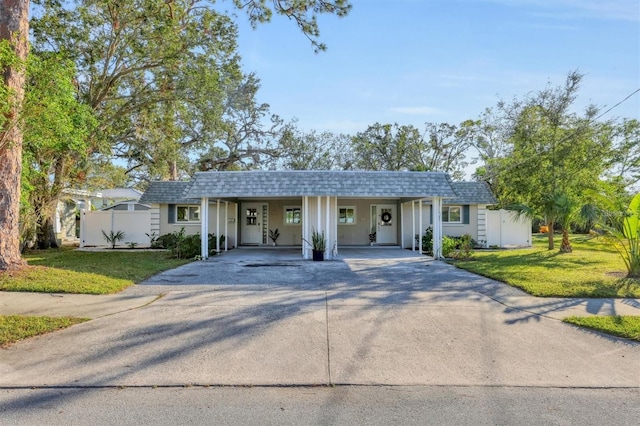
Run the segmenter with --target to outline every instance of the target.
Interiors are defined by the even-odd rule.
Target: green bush
[[[445,257],[450,257],[451,253],[456,249],[456,245],[457,243],[456,239],[448,236],[444,236],[442,240],[442,256]]]
[[[468,233],[460,237],[443,236],[442,243],[442,255],[445,257],[449,257],[454,250],[460,250],[464,252],[466,257],[470,257],[470,254],[473,248],[477,244]],[[421,243],[422,252],[430,256],[433,256],[433,230],[431,226],[426,229],[424,234],[422,237],[422,245]],[[418,235],[414,236],[417,243],[419,237]]]
[[[187,235],[185,233],[185,229],[181,227],[181,230],[168,234],[163,235],[157,238],[155,242],[157,246],[170,250],[172,255],[179,259],[186,259],[195,258],[201,255],[201,239],[199,234]],[[216,238],[215,234],[208,234],[209,250],[209,255],[216,255]],[[225,239],[225,235],[220,235],[220,247],[223,247]]]

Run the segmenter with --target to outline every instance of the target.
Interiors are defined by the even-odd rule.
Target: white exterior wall
[[[483,247],[488,247],[487,230],[487,210],[486,205],[477,205],[477,236],[476,240],[479,245]]]
[[[531,246],[531,220],[524,217],[518,218],[516,213],[505,210],[501,210],[493,211],[487,210],[487,222],[488,234],[487,245],[490,247],[526,247]]]

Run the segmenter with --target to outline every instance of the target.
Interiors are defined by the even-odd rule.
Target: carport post
[[[400,224],[401,230],[400,228],[401,236],[401,249],[404,249],[404,203],[400,202]]]
[[[412,251],[415,251],[415,245],[416,247],[415,240],[415,234],[416,236],[415,227],[415,200],[411,200],[412,218],[412,232],[411,236],[412,246]]]
[[[309,204],[308,196],[303,196],[302,229],[302,255],[304,259],[307,259],[307,244],[306,242],[308,238],[308,229],[309,224],[308,222],[309,216],[308,212]]]
[[[438,259],[442,258],[442,198],[438,197],[434,197],[432,202],[433,216],[433,255],[434,259]]]
[[[217,199],[216,202],[217,207],[216,218],[216,252],[219,253],[220,251],[220,199]]]
[[[228,208],[229,202],[227,201],[225,201],[225,242],[224,246],[225,253],[228,249]]]
[[[331,258],[331,242],[330,235],[331,237],[330,228],[330,197],[326,195],[326,203],[325,216],[326,214],[325,223],[327,245],[325,248],[326,252],[325,255],[327,258]]]
[[[421,199],[417,202],[419,202],[419,228],[418,249],[421,254],[422,252],[422,246],[423,226],[423,203],[424,201],[425,200]]]
[[[209,200],[206,196],[201,199],[201,255],[202,259],[207,259],[209,250],[208,245],[208,234]]]

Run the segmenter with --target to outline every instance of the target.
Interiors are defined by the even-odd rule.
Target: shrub
[[[452,238],[453,237],[444,236],[442,240],[442,256],[445,257],[450,257],[450,255],[456,248],[456,239]]]
[[[185,259],[196,258],[201,255],[201,239],[199,234],[187,235],[185,233],[185,229],[181,227],[181,230],[168,234],[163,235],[157,238],[155,247],[160,246],[171,251],[172,255],[179,259]],[[209,251],[209,255],[216,255],[216,238],[215,234],[208,234]],[[220,246],[222,247],[225,240],[225,235],[220,235]]]

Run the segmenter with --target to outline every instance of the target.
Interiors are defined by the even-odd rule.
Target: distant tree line
[[[257,74],[243,71],[237,49],[237,28],[233,16],[215,9],[215,2],[134,0],[129,2],[85,0],[67,2],[40,0],[31,20],[31,52],[26,63],[27,80],[22,118],[24,131],[21,218],[22,239],[35,237],[42,248],[50,245],[55,208],[64,188],[91,189],[131,185],[143,189],[150,180],[183,180],[197,171],[220,170],[289,169],[443,171],[460,181],[474,165],[473,179],[487,182],[502,205],[543,219],[549,226],[578,224],[576,209],[591,205],[595,211],[603,197],[627,204],[640,176],[640,124],[637,119],[602,120],[599,108],[591,106],[581,113],[575,112],[575,102],[583,77],[579,72],[569,72],[563,85],[549,85],[526,96],[499,102],[476,117],[458,124],[427,122],[421,128],[399,123],[375,123],[352,135],[300,129],[296,121],[286,122],[256,98],[261,84]],[[346,0],[275,2],[272,9],[263,1],[233,1],[236,6],[246,11],[252,23],[268,21],[273,12],[292,18],[316,49],[322,50],[315,16],[321,12],[345,16],[351,7]]]

